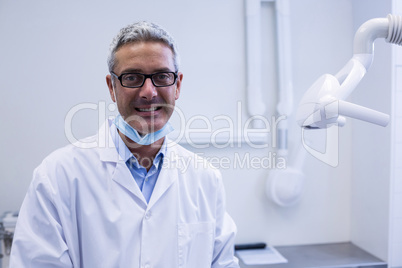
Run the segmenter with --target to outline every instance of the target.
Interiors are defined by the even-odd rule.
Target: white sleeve
[[[34,171],[33,179],[24,200],[21,208],[19,214],[12,245],[10,260],[10,268],[51,268],[69,268],[73,267],[69,254],[68,248],[64,238],[64,234],[55,202],[53,198],[54,193],[46,176],[40,172],[42,165]]]
[[[216,219],[215,242],[213,256],[212,268],[239,268],[238,259],[234,255],[234,242],[237,230],[236,226],[233,220],[230,216],[226,211],[225,200],[225,192],[223,184],[220,173],[219,172],[218,185],[218,193],[217,200]]]

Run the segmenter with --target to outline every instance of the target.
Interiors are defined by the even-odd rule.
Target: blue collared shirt
[[[116,147],[116,149],[120,156],[125,162],[133,177],[148,204],[154,188],[161,169],[163,164],[163,159],[166,152],[166,138],[164,141],[161,148],[154,158],[153,163],[149,171],[139,163],[137,159],[130,151],[119,135],[116,126],[113,124],[111,124],[110,133]]]

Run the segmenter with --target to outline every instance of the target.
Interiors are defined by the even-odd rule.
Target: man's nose
[[[144,82],[144,84],[140,89],[140,97],[145,99],[150,100],[156,96],[157,96],[157,92],[156,88],[153,84],[150,78],[146,78]]]

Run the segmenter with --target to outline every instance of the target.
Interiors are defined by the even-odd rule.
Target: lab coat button
[[[150,219],[151,215],[151,212],[149,211],[145,214],[145,218],[146,220]]]
[[[150,264],[147,264],[143,267],[146,268],[151,268]]]

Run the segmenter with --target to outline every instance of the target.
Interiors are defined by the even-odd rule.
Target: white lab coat
[[[97,144],[96,148],[79,148],[75,145],[70,145],[56,151],[47,157],[34,172],[34,177],[21,208],[16,228],[11,256],[10,268],[44,268],[48,267],[101,268],[123,268],[136,267],[175,268],[238,267],[237,259],[233,255],[233,246],[236,228],[232,220],[225,210],[224,189],[219,171],[213,168],[204,160],[176,144],[169,142],[162,169],[148,205],[125,163],[119,156],[111,141],[108,122],[104,124],[97,135],[85,140],[79,147],[92,147]]]

